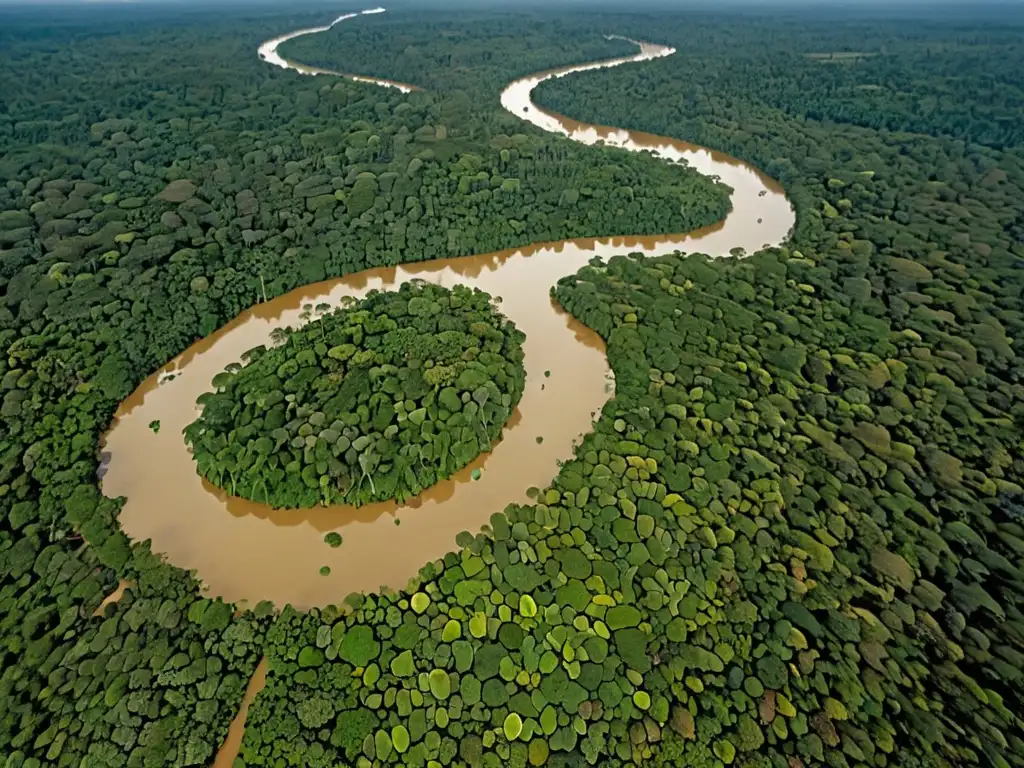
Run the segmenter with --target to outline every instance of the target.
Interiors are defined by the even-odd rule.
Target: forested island
[[[256,59],[256,45],[289,29],[326,23],[321,10],[0,10],[0,752],[8,766],[210,766],[262,658],[267,684],[249,710],[235,766],[743,766],[744,768],[1024,766],[1024,16],[1008,8],[874,19],[852,12],[532,11],[514,15],[400,9],[290,43],[281,52],[331,69],[418,83],[415,94],[278,70]],[[553,300],[605,338],[615,394],[535,503],[495,506],[411,583],[373,594],[338,595],[337,606],[239,606],[201,594],[198,578],[130,539],[100,487],[100,440],[117,406],[151,372],[249,307],[304,284],[381,266],[582,236],[677,232],[713,224],[728,212],[729,189],[682,166],[554,137],[500,111],[496,88],[533,70],[624,53],[609,32],[678,49],[662,60],[579,74],[540,85],[539,104],[578,119],[679,137],[757,164],[785,186],[798,214],[788,243],[741,256],[713,259],[700,254],[599,259],[551,287]],[[374,496],[386,472],[369,445],[462,407],[474,454],[495,438],[522,388],[519,340],[486,298],[466,289],[411,285],[307,320],[216,382],[197,423],[223,432],[216,447],[192,430],[201,472],[230,448],[236,474],[215,475],[220,486],[274,503],[270,483],[238,483],[239,429],[265,422],[277,393],[314,397],[314,382],[327,371],[359,389],[332,443]],[[297,412],[286,442],[247,432],[255,456],[313,467],[280,503],[333,501],[325,409]],[[446,350],[377,360],[383,340],[446,334]],[[460,378],[487,354],[509,362],[486,382]],[[455,297],[481,316],[447,328]],[[378,416],[380,437],[346,455]]]
[[[224,371],[213,380],[216,391],[202,395],[202,415],[184,430],[201,475],[230,493],[285,509],[343,502],[358,506],[373,501],[406,499],[452,475],[490,447],[521,398],[525,381],[521,333],[494,309],[487,293],[458,286],[453,290],[422,283],[407,283],[395,292],[375,292],[352,306],[331,311],[328,304],[304,310],[316,320],[299,329],[276,329],[280,345],[252,350],[244,366]]]

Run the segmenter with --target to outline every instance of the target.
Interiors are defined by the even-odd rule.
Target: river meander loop
[[[126,534],[136,540],[151,539],[153,549],[181,568],[194,569],[211,594],[252,605],[263,599],[300,608],[340,603],[349,592],[401,587],[426,563],[450,551],[460,530],[476,531],[510,502],[527,503],[527,487],[546,487],[614,390],[601,339],[554,304],[548,291],[560,277],[576,272],[592,258],[634,252],[655,256],[680,250],[721,256],[738,247],[748,252],[784,242],[794,223],[794,213],[779,185],[756,169],[721,153],[655,135],[580,123],[537,107],[529,96],[540,81],[590,69],[640,62],[675,53],[666,46],[638,42],[639,52],[632,56],[558,69],[517,80],[502,91],[501,102],[513,115],[578,142],[651,152],[669,162],[682,162],[733,187],[732,209],[723,222],[691,233],[640,237],[582,238],[492,253],[369,270],[301,288],[250,309],[155,372],[120,406],[104,442],[105,458],[102,488],[109,497],[127,497],[120,519]],[[303,304],[339,304],[344,297],[361,297],[372,289],[391,289],[414,278],[449,286],[461,282],[502,298],[501,309],[525,334],[526,392],[494,450],[406,505],[376,504],[355,509],[343,506],[280,511],[227,495],[200,478],[180,433],[196,416],[195,398],[209,390],[212,377],[253,347],[268,343],[273,328],[298,324]],[[300,35],[316,33],[363,14],[349,14],[324,27],[285,34],[259,46],[263,61],[305,74],[338,75],[288,61],[276,54],[279,43]],[[335,550],[323,544],[323,534],[333,529],[343,536],[344,544]],[[412,86],[361,76],[344,76],[409,90]],[[147,425],[156,419],[162,423],[157,435]],[[479,481],[469,479],[476,468],[484,470]],[[330,565],[330,576],[318,574],[322,565]]]

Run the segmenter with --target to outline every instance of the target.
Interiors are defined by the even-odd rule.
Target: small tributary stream
[[[635,252],[656,255],[680,250],[724,256],[737,247],[750,251],[785,240],[795,217],[780,187],[759,171],[724,154],[658,136],[585,124],[545,111],[532,102],[529,94],[540,81],[587,69],[637,62],[674,53],[668,47],[639,42],[637,55],[532,75],[510,84],[500,96],[509,112],[542,128],[587,144],[603,143],[634,151],[649,151],[668,161],[683,161],[706,175],[716,176],[733,189],[731,213],[720,223],[697,232],[643,237],[592,238],[536,244],[520,249],[366,271],[304,287],[250,309],[152,374],[120,407],[104,442],[103,493],[127,498],[120,517],[124,531],[134,540],[152,539],[153,549],[181,568],[194,569],[211,594],[252,605],[263,598],[301,608],[340,603],[349,592],[403,587],[422,565],[453,549],[455,536],[462,530],[476,531],[510,502],[527,502],[526,489],[546,486],[614,390],[601,339],[555,305],[548,292],[559,278],[577,271],[593,257]],[[211,378],[254,346],[269,343],[272,329],[297,324],[304,305],[326,303],[337,307],[344,297],[363,297],[370,289],[390,289],[415,278],[448,286],[467,283],[502,299],[500,308],[526,335],[527,390],[494,450],[409,503],[280,511],[226,494],[199,477],[181,431],[197,417],[196,397],[211,389]],[[286,34],[261,46],[258,54],[269,63],[310,74],[332,74],[288,62],[277,55],[277,46],[288,38],[328,29],[332,26]],[[334,550],[322,542],[327,531],[339,531],[344,545]],[[471,472],[482,468],[482,478],[472,482]],[[158,434],[147,426],[154,420],[161,422]],[[331,567],[330,576],[319,575],[323,564]],[[388,86],[396,83],[360,78]]]

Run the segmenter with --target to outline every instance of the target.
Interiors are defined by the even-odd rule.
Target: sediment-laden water
[[[634,151],[649,151],[670,162],[681,161],[732,186],[732,210],[721,223],[695,232],[642,237],[590,238],[538,244],[513,250],[371,270],[302,288],[250,309],[155,372],[121,406],[104,441],[103,491],[110,497],[126,496],[120,522],[128,535],[135,540],[152,539],[154,549],[179,567],[195,570],[212,595],[253,604],[263,598],[300,608],[340,603],[349,592],[402,586],[427,562],[453,549],[455,536],[462,530],[476,531],[510,502],[527,502],[526,489],[546,486],[557,472],[557,461],[571,456],[574,442],[591,429],[593,418],[614,391],[601,339],[553,304],[548,291],[560,277],[575,272],[593,257],[635,252],[656,255],[681,250],[723,255],[738,247],[749,251],[783,242],[794,222],[793,212],[779,185],[752,167],[724,154],[659,136],[582,123],[543,110],[531,101],[530,92],[542,80],[588,69],[638,62],[674,53],[672,48],[639,42],[635,56],[558,69],[517,80],[502,91],[502,104],[515,116],[584,144],[603,143]],[[415,278],[449,286],[462,282],[501,297],[501,309],[525,334],[526,391],[495,449],[407,504],[384,503],[355,508],[339,505],[308,510],[278,510],[227,495],[199,477],[180,431],[197,417],[196,398],[211,388],[211,378],[254,346],[269,343],[272,329],[297,324],[304,304],[339,304],[344,297],[360,297],[373,288],[390,289]],[[333,25],[285,34],[260,46],[259,54],[266,62],[308,74],[337,74],[285,61],[275,51],[283,40],[328,29]],[[344,545],[334,550],[322,542],[328,530],[342,534]],[[147,426],[156,419],[162,426],[156,434]],[[472,482],[471,472],[481,468],[482,478]],[[319,575],[322,565],[330,565],[330,576]],[[391,81],[361,78],[387,86]],[[333,23],[360,16],[349,13]]]

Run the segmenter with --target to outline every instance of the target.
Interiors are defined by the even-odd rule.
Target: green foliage
[[[525,381],[521,333],[493,309],[488,294],[456,285],[455,290],[415,281],[391,293],[374,291],[354,305],[321,315],[302,328],[286,332],[283,344],[255,353],[240,370],[219,375],[213,382],[218,391],[205,395],[202,415],[184,430],[200,473],[231,493],[278,507],[301,507],[342,501],[356,505],[390,499],[405,500],[456,472],[492,445],[521,397]]]
[[[448,673],[443,670],[434,669],[429,675],[429,685],[431,692],[437,700],[443,700],[449,697],[451,690],[451,682]]]
[[[350,761],[361,751],[365,739],[372,734],[376,727],[378,722],[376,715],[365,707],[339,712],[330,740],[332,745],[341,750]]]
[[[411,651],[406,650],[396,656],[392,661],[390,667],[392,674],[398,677],[408,677],[414,674],[415,670],[415,663]]]
[[[642,29],[688,52],[650,64],[546,82],[536,92],[550,109],[606,124],[629,125],[727,149],[782,179],[798,213],[792,242],[743,259],[617,258],[560,282],[557,300],[606,336],[618,394],[604,414],[613,421],[587,461],[590,477],[609,486],[601,519],[586,533],[638,569],[622,590],[648,621],[659,673],[673,680],[672,731],[698,743],[685,751],[694,764],[729,763],[828,765],[1020,765],[1019,716],[1020,694],[992,647],[1020,647],[1021,638],[1004,624],[1024,588],[1017,569],[992,571],[973,562],[1012,562],[1023,533],[1013,505],[1021,407],[1014,385],[1021,373],[1020,262],[1024,246],[1012,197],[1024,189],[1024,164],[1019,153],[951,142],[951,135],[1017,142],[1006,102],[995,101],[967,118],[951,100],[924,114],[902,109],[901,100],[981,84],[983,69],[974,58],[1015,53],[966,41],[987,39],[981,23],[964,37],[941,23],[929,32],[930,44],[943,45],[943,56],[926,65],[893,24],[879,23],[858,36],[857,46],[886,53],[853,65],[806,55],[811,50],[844,50],[851,40],[849,23],[820,28],[763,18],[673,28],[663,19]],[[635,556],[643,498],[662,502],[646,513],[669,534],[666,575],[678,561],[689,583],[678,592]],[[616,463],[612,448],[658,462],[653,495],[645,495],[638,460]],[[911,126],[940,137],[884,135],[871,129],[880,124]],[[884,81],[914,61],[914,82],[889,93]],[[681,764],[678,745],[652,748],[656,764]],[[684,75],[697,63],[707,85],[697,99]],[[969,221],[956,215],[961,194],[977,202]],[[651,108],[638,112],[627,93],[651,93]],[[606,706],[619,706],[620,692],[608,685],[600,689]],[[958,70],[957,85],[939,75],[947,65]],[[668,432],[667,444],[646,440],[655,429]],[[881,87],[854,88],[879,76]],[[729,54],[717,50],[726,34]]]
[[[299,702],[296,706],[296,713],[304,728],[317,729],[331,721],[334,716],[334,708],[330,700],[322,697],[315,697]]]
[[[374,637],[374,633],[371,627],[360,625],[344,631],[338,650],[338,657],[357,667],[362,667],[378,656],[380,645]]]
[[[272,71],[250,54],[252,41],[279,31],[281,18],[185,17],[174,30],[90,11],[45,30],[5,15],[0,220],[2,436],[0,447],[0,751],[11,765],[210,765],[260,656],[270,659],[267,685],[250,708],[240,762],[248,766],[361,764],[871,766],[1021,765],[1021,501],[1022,169],[1013,31],[933,18],[909,38],[899,24],[697,15],[561,18],[565,56],[599,25],[677,45],[676,57],[544,84],[539,97],[573,115],[667,132],[734,152],[783,180],[799,214],[790,244],[741,259],[618,257],[559,282],[556,300],[606,338],[616,393],[551,485],[429,569],[407,591],[353,598],[350,610],[247,610],[199,597],[196,580],[125,539],[95,480],[99,432],[135,384],[260,296],[352,270],[566,236],[685,229],[724,214],[723,193],[679,168],[532,135],[500,133],[513,117],[472,113],[479,101],[453,93],[403,95]],[[438,28],[401,29],[384,34],[354,34],[375,57],[455,85],[482,73],[458,64],[459,34],[419,51]],[[523,17],[474,51],[489,83],[537,60],[533,18]],[[317,321],[279,386],[324,357],[349,370],[367,335],[349,337],[316,352]],[[435,392],[434,408],[464,415],[480,382],[462,373]],[[346,447],[364,453],[385,437],[366,398],[367,426]],[[420,430],[435,419],[425,392],[403,413]],[[97,617],[92,612],[121,579],[135,585]],[[412,324],[431,321],[431,302],[405,303]],[[885,56],[808,57],[857,45]],[[275,436],[254,440],[254,462],[275,454]],[[179,67],[183,41],[204,82]],[[918,136],[876,132],[876,127],[916,129]],[[420,56],[449,57],[429,73]]]
[[[523,728],[523,723],[519,715],[513,712],[504,719],[503,730],[506,739],[512,741],[518,738],[522,732]]]

